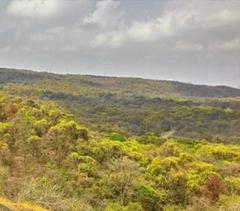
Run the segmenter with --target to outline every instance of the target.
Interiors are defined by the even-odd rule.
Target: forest
[[[0,69],[0,81],[4,81],[0,87],[0,89],[3,93],[33,99],[49,100],[54,102],[72,113],[76,121],[94,130],[102,132],[119,132],[128,137],[134,136],[138,136],[152,133],[158,136],[169,136],[173,138],[188,138],[205,139],[211,142],[216,142],[216,140],[229,143],[237,143],[240,135],[240,89],[221,86],[214,87],[201,85],[186,84],[172,81],[160,81],[148,80],[137,78],[119,78],[95,76],[73,75],[64,75],[6,69]]]
[[[0,74],[1,85],[0,90],[0,209],[10,210],[97,211],[165,211],[185,210],[189,211],[212,210],[240,210],[240,148],[239,144],[240,134],[240,90],[227,87],[216,87],[187,84],[177,82],[124,78],[112,78],[92,76],[65,75],[1,69]]]

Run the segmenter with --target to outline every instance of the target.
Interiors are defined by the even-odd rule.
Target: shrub
[[[166,139],[161,137],[158,137],[152,134],[148,135],[145,135],[138,138],[137,139],[138,142],[142,144],[151,144],[160,145],[166,142]]]
[[[225,189],[226,193],[230,195],[235,195],[233,194],[240,195],[240,178],[230,177],[228,177],[224,179]]]
[[[205,187],[205,193],[211,201],[212,202],[214,203],[218,201],[220,195],[223,191],[224,186],[223,182],[221,178],[218,174],[214,174],[210,176],[206,182]]]

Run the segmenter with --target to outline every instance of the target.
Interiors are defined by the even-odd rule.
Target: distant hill
[[[161,136],[169,134],[173,137],[180,137],[205,139],[212,141],[239,142],[240,132],[240,89],[223,86],[215,86],[195,85],[171,81],[150,80],[137,78],[127,78],[81,75],[63,75],[50,73],[8,69],[0,69],[0,92],[9,95],[20,96],[27,99],[52,101],[65,108],[73,114],[75,119],[80,123],[94,130],[101,131],[120,132],[128,136],[142,135],[152,133]]]
[[[240,89],[224,86],[218,86],[196,85],[174,81],[158,80],[153,80],[137,78],[109,77],[85,75],[62,75],[44,72],[36,72],[25,70],[8,69],[4,68],[0,68],[0,83],[31,83],[39,81],[48,80],[68,81],[71,84],[76,87],[83,88],[98,89],[102,91],[114,92],[123,93],[130,96],[133,95],[138,95],[152,97],[199,97],[203,98],[222,97],[240,97]]]
[[[36,81],[50,78],[52,79],[57,77],[57,75],[45,72],[37,72],[26,70],[20,70],[12,69],[0,68],[0,83],[29,83],[36,82]]]

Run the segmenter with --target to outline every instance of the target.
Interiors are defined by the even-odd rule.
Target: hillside
[[[28,70],[20,70],[12,69],[0,68],[0,83],[31,83],[35,82],[39,80],[43,80],[45,79],[52,78],[52,79],[57,77],[57,75],[54,75],[50,73],[42,72],[42,73],[30,71]]]
[[[88,129],[74,121],[72,115],[51,102],[37,101],[11,96],[1,93],[0,100],[0,195],[20,203],[15,203],[0,199],[0,203],[13,209],[16,205],[23,210],[27,210],[26,206],[20,201],[29,201],[48,210],[59,211],[89,211],[93,210],[104,211],[144,211],[195,210],[240,210],[240,178],[239,171],[240,145],[211,144],[204,141],[185,139],[170,139],[149,135],[133,138],[127,138],[117,133],[101,133]]]
[[[43,72],[36,72],[24,70],[6,69],[0,67],[0,83],[32,83],[38,81],[42,81],[48,79],[52,80],[67,81],[78,87],[82,87],[86,88],[93,89],[97,88],[103,91],[112,93],[117,92],[123,93],[129,95],[140,95],[148,97],[199,97],[203,98],[212,97],[240,97],[240,90],[238,89],[225,86],[216,86],[196,85],[172,81],[154,80],[135,78],[107,77],[100,76],[80,75],[61,75]]]
[[[0,0],[0,211],[240,211],[240,29],[240,0],[78,0]]]
[[[238,97],[233,98],[233,96],[238,96],[239,90],[227,87],[215,87],[185,84],[177,82],[145,80],[146,79],[119,78],[91,76],[71,75],[61,75],[46,73],[42,73],[20,70],[13,70],[1,69],[0,80],[4,82],[0,87],[2,92],[6,94],[15,95],[32,99],[40,99],[53,101],[73,113],[75,120],[97,131],[120,132],[128,137],[142,135],[151,133],[160,136],[181,137],[203,139],[214,142],[219,142],[238,143],[240,135],[240,102]],[[205,93],[205,98],[197,97],[202,95]],[[186,97],[188,94],[195,97]],[[210,99],[209,96],[215,96]]]

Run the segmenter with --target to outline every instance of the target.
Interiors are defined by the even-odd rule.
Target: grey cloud
[[[116,26],[120,22],[123,15],[123,13],[119,8],[120,2],[112,0],[105,0],[103,1],[97,1],[96,4],[96,8],[92,13],[87,16],[83,18],[83,23],[87,25],[99,25],[100,27],[107,28]]]
[[[138,76],[148,78],[170,79],[209,84],[226,84],[239,87],[240,64],[239,60],[240,50],[240,2],[231,0],[227,1],[198,1],[194,0],[186,1],[150,1],[126,0],[104,0],[100,1],[88,0],[51,0],[54,4],[48,7],[46,6],[48,1],[44,0],[45,5],[38,4],[39,0],[2,0],[0,4],[0,65],[32,69],[40,69],[58,72],[66,72],[100,74],[126,76]],[[25,10],[17,2],[25,3]]]

